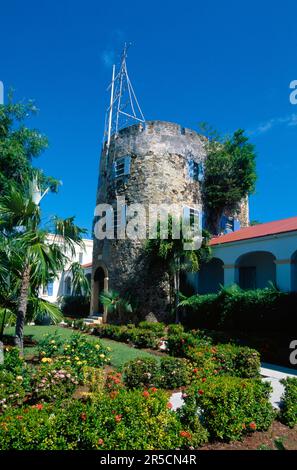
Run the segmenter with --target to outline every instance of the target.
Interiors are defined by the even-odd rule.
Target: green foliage
[[[36,129],[30,129],[25,126],[26,119],[35,114],[37,109],[32,101],[27,102],[13,103],[11,93],[7,105],[0,105],[0,194],[6,191],[9,187],[11,183],[21,183],[30,172],[32,158],[38,157],[48,145],[47,138]]]
[[[297,378],[289,377],[280,381],[284,385],[285,389],[282,399],[283,402],[281,410],[281,418],[284,423],[292,428],[297,425]]]
[[[162,336],[165,332],[165,327],[164,323],[160,322],[155,322],[143,321],[138,324],[138,326],[139,328],[144,330],[145,329],[152,331],[156,333],[160,333]]]
[[[195,445],[205,443],[207,439],[207,433],[201,426],[195,430],[189,430],[167,406],[168,398],[163,391],[149,391],[149,392],[121,390],[112,397],[98,394],[98,399],[89,403],[83,403],[79,401],[70,401],[58,406],[48,405],[26,408],[8,412],[0,417],[0,449],[5,450],[137,450],[164,450],[168,449],[185,448]]]
[[[23,384],[23,375],[15,375],[14,373],[4,369],[0,369],[0,412],[4,412],[6,408],[8,408],[12,406],[21,405],[26,395],[26,390]]]
[[[166,389],[174,389],[179,387],[183,387],[189,384],[192,374],[192,365],[188,359],[168,357],[164,357],[158,362],[155,358],[143,359],[137,359],[130,361],[124,365],[123,372],[123,379],[125,384],[128,388],[159,387]]]
[[[189,385],[192,373],[192,367],[191,363],[187,359],[181,358],[167,357],[163,357],[160,362],[159,379],[159,387],[167,389],[173,389]]]
[[[65,316],[76,318],[84,318],[88,316],[90,311],[90,301],[88,296],[79,296],[64,296],[61,300],[61,310]]]
[[[147,324],[144,328],[138,328],[131,324],[125,325],[121,325],[103,324],[94,328],[94,334],[95,334],[103,338],[108,338],[117,341],[125,342],[129,342],[138,348],[150,348],[154,349],[158,347],[160,340],[164,333],[163,328],[159,327],[149,328]]]
[[[297,329],[297,321],[296,319],[297,293],[284,293],[272,288],[244,291],[238,288],[233,288],[223,289],[218,294],[198,295],[193,296],[183,301],[182,304],[186,311],[185,315],[183,319],[184,324],[190,328],[206,328],[215,330],[219,329],[224,331],[261,334],[265,336],[271,332],[276,332],[280,334],[290,333]]]
[[[60,358],[63,364],[71,366],[81,378],[83,373],[83,366],[100,367],[109,362],[109,352],[99,341],[95,343],[88,341],[88,339],[85,335],[78,333],[73,333],[69,339],[64,339],[57,332],[54,335],[48,334],[38,343],[38,350],[43,363],[52,362],[52,358]]]
[[[159,378],[159,366],[157,360],[153,358],[146,358],[140,359],[141,358],[130,361],[124,365],[123,372],[123,376],[125,385],[129,388],[139,388],[157,386]]]
[[[245,196],[253,192],[255,188],[256,176],[255,151],[253,146],[245,135],[243,130],[239,129],[233,135],[222,138],[209,139],[206,144],[207,158],[205,164],[205,174],[203,186],[203,197],[204,203],[207,213],[207,227],[210,232],[214,234],[218,233],[220,219],[224,211],[234,212],[239,209],[239,204]]]
[[[127,319],[127,315],[133,313],[133,309],[132,302],[127,298],[121,297],[118,292],[111,290],[109,291],[105,291],[100,294],[100,301],[107,310],[108,316],[108,320],[111,321],[113,320],[120,321],[124,319]]]
[[[43,363],[40,367],[36,368],[32,376],[32,400],[36,402],[58,402],[72,395],[78,383],[78,378],[71,367],[63,367],[57,362],[52,363]]]
[[[209,343],[207,338],[201,338],[197,335],[194,335],[190,333],[179,333],[175,334],[168,335],[167,340],[167,349],[169,354],[173,356],[180,357],[187,357],[189,349],[192,349]]]
[[[174,323],[176,324],[169,324],[167,328],[167,333],[170,337],[170,335],[175,335],[182,334],[184,332],[184,328],[182,324],[178,324]]]
[[[230,441],[239,439],[245,434],[256,430],[260,431],[267,430],[271,424],[275,416],[272,406],[269,401],[269,395],[271,391],[271,387],[268,383],[253,379],[242,379],[234,377],[223,376],[221,377],[212,377],[188,390],[187,389],[186,406],[192,410],[196,405],[200,413],[200,419],[209,432],[212,438],[217,439]]]

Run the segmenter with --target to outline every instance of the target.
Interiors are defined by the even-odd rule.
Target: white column
[[[224,286],[226,287],[231,285],[237,282],[236,275],[236,265],[234,264],[225,264],[223,265],[224,271]]]
[[[286,292],[290,292],[292,289],[292,264],[290,259],[277,259],[275,260],[276,268],[276,286],[282,291]]]

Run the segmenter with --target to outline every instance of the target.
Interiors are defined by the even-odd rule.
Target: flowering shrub
[[[14,406],[22,404],[25,398],[26,394],[26,390],[23,384],[23,375],[15,375],[14,373],[7,370],[0,370],[0,412],[3,412],[7,407]]]
[[[79,370],[86,365],[93,367],[100,367],[105,364],[109,362],[109,353],[107,349],[100,342],[96,342],[96,343],[88,341],[87,337],[79,333],[74,333],[70,338],[64,345],[62,353],[65,359],[65,363],[71,364],[71,366]]]
[[[118,392],[120,390],[124,388],[123,378],[121,373],[117,372],[111,372],[109,373],[108,373],[106,378],[105,385],[106,390],[114,394],[114,392]]]
[[[60,406],[38,404],[33,407],[10,411],[0,417],[0,449],[5,450],[64,450],[89,450],[94,449],[101,450],[161,450],[181,448],[188,448],[199,443],[205,443],[208,437],[201,425],[198,430],[189,429],[167,405],[168,401],[167,394],[158,390],[152,389],[145,392],[140,390],[130,391],[120,390],[116,396],[112,398],[106,394],[99,395],[96,401],[85,403],[78,400],[65,402]]]
[[[222,376],[220,377],[210,377],[189,389],[185,397],[186,408],[182,411],[187,415],[190,416],[193,410],[198,408],[200,415],[200,420],[208,430],[212,438],[230,441],[240,439],[243,434],[257,430],[267,430],[274,418],[275,414],[269,400],[269,395],[271,391],[271,385],[256,379],[242,379],[235,377]]]
[[[290,427],[294,427],[297,423],[297,378],[289,377],[280,381],[284,385],[285,389],[283,396],[282,395],[283,405],[281,411],[281,418],[284,423]]]
[[[141,358],[130,361],[125,364],[123,371],[124,383],[129,388],[150,387],[158,384],[159,378],[159,368],[158,361],[153,358],[147,358],[139,359]]]
[[[187,357],[189,349],[196,348],[210,344],[202,338],[196,337],[190,333],[178,333],[174,334],[168,335],[167,342],[167,346],[168,352],[171,356],[180,357]]]
[[[4,363],[0,365],[0,371],[5,370],[9,372],[17,373],[21,373],[23,369],[25,366],[24,360],[20,355],[19,349],[14,347],[12,348],[6,348],[5,350],[4,359]]]
[[[71,368],[63,367],[57,362],[50,363],[44,362],[40,367],[35,369],[35,371],[32,375],[32,400],[37,401],[56,402],[72,395],[78,383],[78,379]]]
[[[38,350],[40,357],[52,357],[61,354],[62,352],[65,341],[59,333],[56,330],[54,334],[45,334],[38,344]]]
[[[81,372],[84,366],[99,367],[109,362],[109,351],[99,342],[95,343],[87,340],[89,339],[84,335],[79,333],[75,333],[67,340],[63,340],[60,335],[56,334],[52,335],[46,335],[39,345],[39,351],[42,363],[51,362],[52,357],[58,357],[63,363],[63,365],[74,368],[77,373]]]
[[[182,324],[169,324],[167,328],[167,334],[170,335],[179,335],[183,333],[184,333],[184,328]]]
[[[130,331],[129,338],[130,342],[131,342],[138,348],[146,348],[157,349],[159,344],[160,334],[161,333],[146,328],[144,329],[139,328],[135,328]]]
[[[167,389],[174,389],[179,387],[188,385],[190,383],[192,372],[192,366],[190,362],[186,359],[180,358],[166,357],[161,359],[160,364],[159,377],[158,382],[160,387]]]

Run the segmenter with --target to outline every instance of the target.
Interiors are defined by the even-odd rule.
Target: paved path
[[[281,401],[281,397],[284,391],[284,387],[280,382],[281,379],[288,377],[297,377],[297,370],[286,368],[272,364],[262,363],[260,371],[263,381],[269,382],[272,385],[273,391],[270,396],[270,400],[274,408],[279,409]],[[171,395],[170,402],[174,411],[183,406],[184,401],[181,392],[176,392]]]

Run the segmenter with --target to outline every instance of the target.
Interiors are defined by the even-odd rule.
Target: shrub
[[[159,368],[158,361],[153,358],[146,358],[140,359],[141,358],[130,361],[124,365],[123,372],[124,382],[127,387],[132,389],[135,388],[140,388],[154,386],[158,385],[159,375]]]
[[[130,331],[129,340],[138,348],[146,348],[155,349],[159,346],[160,337],[156,332],[148,329],[144,329],[136,328]]]
[[[89,297],[85,296],[63,296],[61,304],[61,309],[64,315],[69,317],[76,318],[83,318],[88,316],[90,311],[90,302]]]
[[[79,333],[74,333],[64,345],[62,353],[66,364],[68,360],[70,364],[79,370],[84,366],[99,367],[109,362],[109,352],[99,341],[95,343],[88,341],[87,337]]]
[[[143,330],[144,329],[152,331],[156,333],[159,333],[161,336],[164,335],[165,331],[165,326],[164,324],[160,322],[155,322],[143,321],[139,323],[138,327]]]
[[[169,354],[176,357],[186,357],[189,349],[197,347],[208,344],[208,342],[195,336],[190,333],[178,333],[180,334],[168,335],[167,342],[167,349]]]
[[[55,330],[54,334],[45,334],[41,340],[39,342],[37,347],[40,357],[51,357],[56,356],[62,353],[65,341],[60,334],[56,331]]]
[[[202,426],[192,429],[187,428],[186,423],[182,423],[177,414],[168,408],[168,398],[166,393],[154,390],[146,391],[130,391],[122,390],[111,397],[100,393],[95,401],[84,403],[78,400],[65,402],[58,406],[38,404],[34,406],[10,411],[0,417],[0,449],[5,450],[153,450],[161,450],[191,447],[207,442],[207,434]]]
[[[265,336],[270,333],[276,333],[285,335],[297,330],[297,322],[295,313],[297,304],[297,294],[280,292],[272,288],[245,291],[233,288],[234,289],[223,289],[217,294],[199,295],[195,295],[187,299],[186,313],[183,318],[183,323],[189,328],[203,328],[237,332],[262,334]]]
[[[159,378],[158,383],[160,387],[167,389],[173,389],[184,386],[189,385],[192,372],[192,367],[191,363],[187,359],[170,357],[161,358],[160,365]]]
[[[222,376],[208,378],[188,391],[188,395],[185,399],[187,408],[193,409],[193,406],[197,406],[200,414],[201,421],[208,430],[212,438],[229,441],[239,439],[248,432],[267,430],[274,418],[275,414],[269,400],[269,396],[272,389],[268,383],[255,379],[242,379],[235,377]]]
[[[167,328],[167,334],[170,335],[175,335],[182,334],[184,332],[184,328],[182,324],[169,324]]]
[[[13,347],[5,350],[4,359],[4,360],[3,364],[0,364],[0,371],[4,369],[9,372],[17,373],[21,373],[24,367],[24,359],[20,356],[20,352],[18,348]]]
[[[285,389],[284,393],[282,397],[283,403],[281,410],[281,418],[284,423],[290,427],[294,427],[297,423],[297,378],[292,377],[288,377],[280,382],[284,385]]]
[[[26,394],[26,390],[23,384],[23,379],[22,375],[16,375],[8,370],[2,369],[4,370],[0,370],[0,412],[4,412],[5,409],[12,406],[21,405],[25,398]]]
[[[35,401],[57,402],[67,397],[72,395],[78,383],[77,377],[72,369],[68,367],[63,367],[57,362],[55,363],[43,363],[40,367],[35,369],[35,371],[32,375],[33,384],[32,385],[32,399]]]

